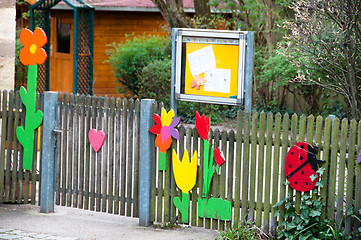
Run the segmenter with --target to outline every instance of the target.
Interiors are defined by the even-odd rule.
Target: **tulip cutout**
[[[189,157],[188,150],[185,150],[182,161],[181,163],[174,149],[173,150],[173,155],[172,159],[174,176],[176,184],[182,192],[182,200],[178,197],[173,197],[173,202],[176,208],[178,208],[182,215],[182,220],[185,224],[189,222],[189,202],[190,198],[189,195],[189,191],[194,187],[196,183],[197,173],[197,166],[198,158],[197,151],[194,152],[191,163]]]
[[[212,148],[210,151],[210,116],[205,117],[205,115],[200,116],[197,110],[196,115],[196,127],[198,132],[200,136],[204,141],[204,148],[203,171],[203,181],[202,198],[198,198],[198,216],[203,217],[229,221],[232,219],[232,202],[218,198],[212,197],[208,199],[209,191],[212,177],[215,170],[219,175],[219,168],[225,161],[224,155],[220,148]],[[216,166],[214,163],[215,160]]]
[[[16,132],[17,137],[24,149],[23,160],[23,168],[27,170],[32,170],[32,166],[34,149],[34,131],[41,125],[43,118],[43,112],[39,110],[36,112],[36,100],[37,78],[37,64],[43,64],[47,57],[45,50],[41,48],[47,43],[47,36],[41,28],[36,28],[33,34],[29,29],[23,29],[20,35],[20,42],[24,47],[20,52],[20,60],[22,64],[29,65],[28,72],[27,90],[22,86],[20,89],[20,96],[22,101],[26,108],[25,125],[17,127]]]
[[[154,122],[155,120],[156,125],[152,126],[149,131],[152,133],[157,135],[155,142],[155,147],[159,147],[159,153],[158,170],[166,170],[167,163],[166,152],[171,145],[172,141],[172,137],[179,140],[179,133],[176,127],[180,122],[181,118],[180,117],[174,118],[174,113],[173,108],[167,113],[164,107],[161,111],[161,116],[157,115],[158,114],[153,114]]]
[[[212,177],[214,172],[213,159],[213,151],[210,152],[210,141],[209,143],[210,135],[210,118],[209,116],[205,117],[205,115],[200,116],[197,110],[196,112],[196,128],[200,136],[204,141],[204,157],[203,162],[204,160],[203,175],[203,188],[202,193],[204,198],[208,197],[209,190]],[[209,156],[210,154],[211,152],[211,156]]]
[[[215,147],[213,153],[214,151],[214,159],[217,165],[216,166],[216,172],[219,176],[220,175],[219,170],[220,167],[225,161],[224,155],[220,148]]]

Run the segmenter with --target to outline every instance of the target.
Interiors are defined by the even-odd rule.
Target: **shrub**
[[[138,89],[139,87],[138,96],[140,98],[150,98],[154,99],[159,102],[163,102],[166,108],[170,107],[171,83],[171,63],[172,65],[171,59],[165,59],[163,60],[157,60],[148,64],[147,66],[143,68],[139,78],[140,79]]]
[[[124,43],[113,43],[111,48],[107,50],[108,60],[114,68],[114,75],[116,79],[122,86],[122,88],[118,87],[118,92],[123,93],[128,90],[137,95],[139,91],[139,77],[143,68],[156,60],[163,60],[171,57],[171,41],[169,37],[153,36],[146,36],[144,35],[139,37],[135,36],[131,39],[132,36],[127,35],[128,40]]]

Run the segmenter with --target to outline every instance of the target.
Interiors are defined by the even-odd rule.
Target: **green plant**
[[[127,35],[127,40],[123,43],[113,43],[110,49],[107,50],[108,60],[114,68],[114,74],[117,82],[123,86],[117,88],[120,93],[125,93],[126,89],[137,95],[139,91],[140,82],[141,82],[140,78],[142,70],[145,67],[150,63],[159,60],[170,59],[171,55],[171,40],[169,37],[153,36],[137,36]]]
[[[329,221],[321,216],[321,211],[325,204],[321,197],[317,188],[313,189],[313,196],[307,193],[302,196],[300,206],[300,210],[296,212],[296,205],[293,199],[294,197],[289,194],[286,198],[281,199],[280,202],[276,203],[273,207],[277,208],[283,205],[285,209],[284,220],[280,225],[278,229],[278,239],[282,239],[289,240],[298,239],[302,240],[311,239],[317,240],[318,239],[324,239],[324,234],[329,229],[328,225]],[[323,188],[323,180],[316,183],[316,187]],[[280,210],[276,210],[274,217],[279,217],[281,213]],[[317,172],[321,176],[325,169],[321,167]],[[311,180],[317,177],[317,175],[312,175]]]
[[[229,228],[222,232],[217,232],[221,235],[217,237],[217,239],[222,240],[242,240],[240,239],[250,240],[257,239],[257,229],[256,227],[252,225],[252,223],[246,220],[244,220],[244,224],[239,223],[234,225],[233,227]]]

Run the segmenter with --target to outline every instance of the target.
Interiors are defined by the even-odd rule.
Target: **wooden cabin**
[[[85,0],[86,3],[94,7],[95,11],[94,16],[94,43],[93,76],[93,94],[99,96],[107,95],[117,97],[122,95],[116,91],[116,86],[120,86],[115,81],[112,66],[106,62],[107,58],[106,52],[110,47],[108,45],[114,42],[125,42],[127,34],[144,35],[142,34],[161,35],[167,34],[161,27],[167,25],[161,14],[154,4],[149,0]],[[51,19],[51,32],[63,32],[65,35],[61,37],[57,34],[51,34],[50,41],[50,81],[49,90],[54,91],[73,92],[73,73],[73,37],[72,37],[74,17],[73,9],[68,6],[65,3],[61,2],[52,8],[50,13]],[[189,10],[194,1],[188,0],[185,4],[185,8]]]

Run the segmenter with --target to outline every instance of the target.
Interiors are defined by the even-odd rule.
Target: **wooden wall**
[[[163,35],[167,34],[161,29],[166,23],[159,12],[130,12],[108,11],[95,11],[94,28],[94,80],[95,82],[93,91],[96,96],[106,96],[123,97],[123,95],[117,93],[116,86],[120,86],[115,80],[112,66],[108,63],[104,62],[107,60],[106,50],[110,48],[108,45],[114,42],[124,42],[126,39],[125,35],[134,33],[136,35],[150,34],[155,35]],[[71,12],[68,10],[55,10],[50,13],[54,16],[66,16]]]
[[[94,90],[94,94],[98,96],[108,95],[109,96],[120,96],[115,87],[120,85],[116,83],[113,74],[113,67],[108,63],[103,62],[108,59],[105,53],[109,46],[106,46],[114,42],[121,42],[126,40],[125,34],[128,34],[143,35],[143,33],[155,35],[164,35],[165,33],[160,27],[166,23],[160,13],[136,12],[121,12],[99,11],[95,11],[94,32],[94,75],[95,81]]]

